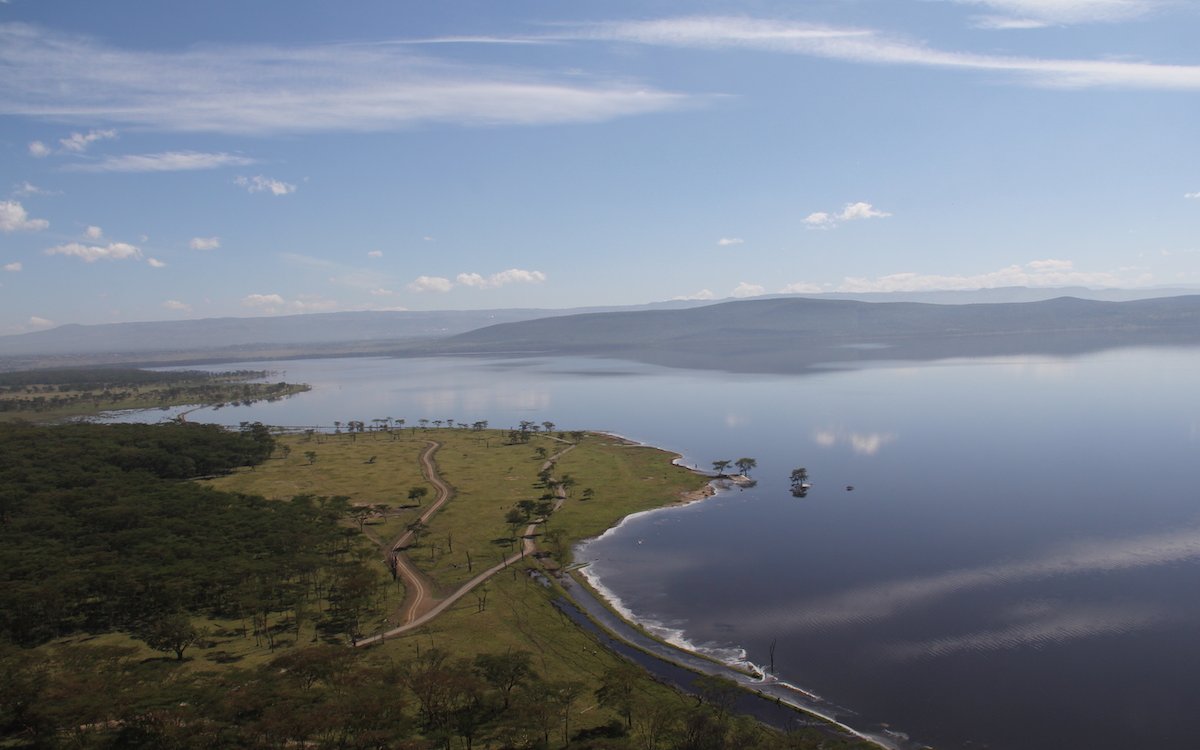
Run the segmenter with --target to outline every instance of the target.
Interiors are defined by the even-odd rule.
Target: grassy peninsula
[[[0,635],[0,747],[140,747],[601,748],[792,748],[858,746],[814,728],[781,734],[730,712],[729,686],[708,679],[698,697],[680,695],[612,653],[556,610],[557,587],[546,573],[568,563],[573,542],[599,533],[629,513],[678,501],[703,488],[705,480],[670,463],[671,455],[600,434],[449,428],[363,430],[361,421],[353,431],[272,436],[259,424],[232,433],[201,425],[0,425],[0,461],[4,611]],[[412,563],[433,600],[445,599],[489,566],[500,570],[425,625],[400,632],[369,648],[354,648],[362,639],[403,625],[412,592],[387,563],[393,552]],[[533,553],[520,557],[527,535],[537,542]],[[438,512],[426,515],[435,498],[444,502]]]

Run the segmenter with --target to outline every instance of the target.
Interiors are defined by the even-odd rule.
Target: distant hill
[[[1200,344],[1200,295],[1120,302],[1093,301],[1067,297],[1035,302],[959,305],[794,298],[744,300],[688,309],[572,315],[491,326],[415,347],[410,353],[458,353],[515,355],[564,354],[608,356],[679,367],[766,372],[798,372],[819,364],[887,359],[921,359],[1027,353],[1070,354],[1117,346],[1149,344]]]
[[[447,336],[498,323],[596,311],[677,308],[709,303],[694,301],[679,301],[632,307],[598,307],[569,310],[511,309],[448,311],[379,311],[323,313],[267,317],[227,318],[86,325],[72,324],[41,331],[0,337],[0,357],[106,355],[114,360],[126,360],[150,353],[199,353],[287,347],[326,347],[337,345],[341,353],[356,348],[349,345]]]
[[[1034,289],[1013,287],[968,291],[758,297],[751,300],[679,300],[635,306],[579,308],[567,310],[527,309],[350,312],[263,317],[62,326],[44,331],[0,337],[0,370],[67,365],[124,364],[160,364],[376,354],[515,349],[576,351],[591,353],[618,352],[648,361],[685,364],[710,359],[715,348],[739,353],[741,368],[793,369],[828,345],[839,361],[847,358],[844,344],[859,344],[857,358],[878,358],[868,350],[882,337],[902,337],[905,326],[913,327],[907,344],[909,353],[933,331],[982,332],[975,329],[997,322],[985,314],[921,311],[889,304],[926,303],[932,307],[953,307],[968,303],[1044,303],[1048,297],[1088,297],[1117,300],[1167,295],[1171,290]],[[1038,312],[1006,312],[1014,321],[1027,314],[1049,320],[1048,307]],[[531,329],[493,329],[498,324],[518,324],[544,321]],[[549,321],[571,318],[572,333]],[[871,303],[870,308],[837,307],[845,302]],[[1039,324],[1044,336],[1060,329]],[[763,310],[759,319],[748,319],[751,310]],[[920,343],[932,353],[938,341]],[[457,336],[445,345],[431,342]],[[673,314],[695,312],[678,320]],[[1118,308],[1128,315],[1135,308]]]

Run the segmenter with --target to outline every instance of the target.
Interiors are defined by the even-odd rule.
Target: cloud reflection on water
[[[862,433],[852,432],[841,428],[817,429],[813,435],[813,440],[821,447],[834,447],[838,445],[849,445],[855,454],[873,456],[877,454],[882,447],[896,440],[896,435],[889,433],[874,432],[870,433]]]
[[[1165,620],[1166,616],[1155,608],[1145,607],[1080,606],[1058,611],[1039,612],[1026,621],[1005,627],[978,631],[968,634],[889,644],[882,648],[884,655],[894,660],[903,661],[942,657],[964,652],[998,651],[1022,647],[1041,647],[1089,637],[1123,634],[1148,627]]]
[[[1111,540],[1093,540],[1069,544],[1042,557],[957,570],[860,587],[840,593],[758,613],[753,619],[752,628],[772,633],[782,626],[797,630],[814,630],[882,620],[947,597],[982,588],[1003,586],[1030,580],[1145,568],[1200,558],[1200,527]]]

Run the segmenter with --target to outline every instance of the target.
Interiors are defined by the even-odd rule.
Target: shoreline
[[[742,487],[754,481],[740,475],[717,477],[681,463],[681,454],[607,431],[592,432],[631,446],[652,448],[674,456],[670,463],[709,480],[703,487],[682,494],[677,500],[665,505],[628,514],[596,536],[581,540],[574,546],[569,574],[559,579],[566,599],[598,628],[616,640],[653,658],[695,673],[721,676],[734,680],[743,690],[762,698],[769,696],[803,715],[812,717],[854,737],[886,750],[903,750],[918,746],[903,735],[892,738],[852,727],[836,718],[839,712],[853,713],[829,703],[812,691],[777,678],[747,659],[747,652],[742,647],[732,647],[726,650],[740,652],[740,657],[722,658],[705,650],[688,639],[684,630],[639,617],[591,569],[591,561],[580,561],[577,556],[587,545],[617,532],[631,520],[650,514],[679,509],[717,495],[731,488],[717,486],[723,482]],[[599,617],[595,606],[589,606],[588,598],[602,609],[609,618]],[[579,597],[573,589],[583,590],[587,598]],[[657,649],[638,641],[642,639],[657,645]],[[623,628],[630,631],[624,635],[618,631]],[[639,665],[654,674],[644,663]],[[679,634],[674,636],[659,631]]]

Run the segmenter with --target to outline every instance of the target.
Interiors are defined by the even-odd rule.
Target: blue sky
[[[806,2],[390,2],[215,2],[0,0],[0,334],[65,324],[350,310],[581,306],[793,292],[958,289],[1014,285],[1200,286],[1200,4],[1189,0],[813,0]]]

